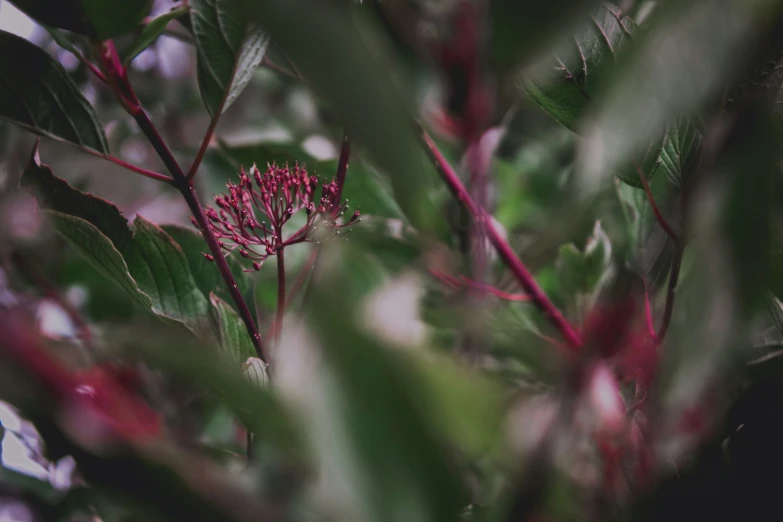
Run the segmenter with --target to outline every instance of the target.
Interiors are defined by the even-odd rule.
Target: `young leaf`
[[[45,52],[26,40],[0,30],[0,117],[38,134],[69,142],[107,154],[108,147],[102,126],[95,111],[71,80],[63,67]]]
[[[206,298],[199,290],[190,272],[188,262],[182,250],[171,237],[156,225],[138,215],[134,222],[136,230],[133,237],[137,248],[132,257],[126,260],[139,285],[152,298],[153,310],[156,314],[190,324],[196,323],[208,313]]]
[[[70,246],[76,250],[100,273],[120,286],[142,306],[146,309],[151,309],[151,299],[140,290],[130,273],[124,259],[109,239],[96,227],[84,219],[52,210],[43,210],[44,214],[55,229],[66,241]]]
[[[231,361],[238,365],[245,362],[250,358],[255,358],[257,354],[243,321],[229,304],[213,293],[209,295],[212,307],[213,315],[218,326],[221,348]]]
[[[148,47],[164,32],[170,21],[178,18],[188,12],[188,6],[182,6],[156,17],[145,24],[139,36],[128,52],[126,53],[124,63],[129,63],[137,56]]]
[[[231,0],[192,0],[191,5],[191,19],[198,52],[198,81],[202,99],[208,111],[213,117],[225,111],[239,95],[250,80],[255,69],[263,58],[269,43],[269,37],[252,25]]]

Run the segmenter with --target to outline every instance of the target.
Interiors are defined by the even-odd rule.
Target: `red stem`
[[[169,176],[145,169],[128,163],[114,156],[105,154],[89,149],[84,149],[89,153],[96,156],[111,162],[121,167],[146,177],[159,181],[165,182],[170,184],[173,183],[173,179]]]
[[[221,247],[210,227],[195,190],[163,139],[141,105],[128,79],[127,74],[112,42],[95,43],[96,53],[117,99],[135,120],[169,171],[172,177],[171,183],[179,190],[191,211],[201,231],[208,248],[247,329],[259,358],[269,364],[269,359],[252,316],[226,261]]]
[[[284,248],[280,248],[276,254],[277,260],[278,282],[277,306],[274,331],[274,346],[278,350],[281,336],[285,311],[286,295],[285,296],[286,289],[284,255]]]
[[[421,136],[436,166],[436,170],[440,173],[452,193],[463,205],[476,221],[481,221],[489,240],[500,256],[517,279],[532,301],[555,327],[560,333],[574,352],[582,346],[582,340],[577,332],[539,286],[532,275],[492,224],[485,210],[474,203],[458,176],[426,132],[422,130]]]
[[[144,110],[140,109],[133,117],[156,151],[170,172],[173,178],[173,184],[180,192],[185,200],[202,232],[205,241],[214,259],[216,265],[238,309],[240,315],[250,335],[259,358],[269,364],[269,359],[251,314],[226,261],[219,243],[210,228],[194,187],[190,183],[186,175],[177,162],[173,155]]]
[[[678,241],[678,236],[669,225],[660,211],[656,203],[647,179],[641,168],[637,165],[634,165],[638,173],[649,202],[657,221],[664,230],[674,241]]]
[[[192,180],[195,176],[202,161],[206,151],[211,141],[221,113],[217,112],[212,118],[209,126],[203,138],[199,149],[188,171],[187,176],[188,180]]]
[[[344,133],[341,148],[335,179],[337,184],[337,190],[335,194],[333,203],[339,207],[350,157],[351,144],[349,139],[347,133]]]

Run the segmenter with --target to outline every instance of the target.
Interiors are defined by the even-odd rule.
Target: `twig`
[[[669,225],[658,208],[653,195],[648,181],[642,169],[638,165],[634,165],[639,175],[642,184],[647,196],[650,205],[657,221],[664,230],[675,242],[678,240],[678,236]]]
[[[661,324],[656,335],[656,341],[658,344],[662,343],[667,333],[671,321],[681,265],[685,244],[680,239],[675,246],[675,253],[670,272],[665,305],[664,312]]]
[[[274,343],[275,349],[279,349],[286,303],[286,289],[284,255],[284,248],[280,248],[276,254],[278,277],[278,283],[277,306],[274,330]],[[275,233],[280,237],[283,231],[279,230]]]
[[[198,151],[187,173],[187,179],[191,181],[191,183],[196,174],[214,134],[214,132],[218,123],[220,115],[220,111],[219,109],[213,117],[212,117],[209,125],[205,133]]]
[[[106,160],[128,170],[149,178],[171,184],[174,180],[171,177],[130,164],[114,156],[101,153],[92,149],[84,148],[83,150],[95,156]]]
[[[436,278],[440,280],[453,290],[458,290],[463,287],[490,294],[505,300],[514,301],[529,301],[530,297],[525,294],[513,294],[505,292],[491,285],[471,280],[463,275],[456,277],[447,274],[430,268],[430,273]]]
[[[290,78],[307,83],[306,79],[296,72],[292,72],[292,71],[271,61],[266,55],[262,60],[261,65],[262,66],[279,73]]]
[[[485,210],[474,203],[458,176],[426,132],[422,128],[421,136],[428,151],[438,171],[455,197],[476,220],[483,221],[485,231],[489,240],[500,256],[515,276],[532,301],[555,327],[565,339],[571,350],[576,351],[582,346],[582,341],[578,333],[543,291],[532,275],[492,224]]]
[[[242,295],[227,263],[220,244],[210,228],[209,224],[194,188],[156,128],[143,108],[127,78],[126,72],[117,55],[116,50],[111,42],[104,42],[97,47],[102,67],[106,70],[110,85],[118,100],[135,120],[169,171],[172,177],[172,184],[180,191],[202,232],[203,237],[213,257],[218,270],[222,277],[253,342],[258,357],[269,365],[270,360],[249,309]]]

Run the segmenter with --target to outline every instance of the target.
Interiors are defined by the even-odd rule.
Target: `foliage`
[[[0,503],[15,502],[44,520],[267,520],[446,521],[746,519],[774,507],[779,465],[783,330],[781,119],[783,1],[773,0],[529,1],[133,0],[7,0],[0,15],[11,5],[34,20],[36,29],[28,38],[0,30],[0,456]]]

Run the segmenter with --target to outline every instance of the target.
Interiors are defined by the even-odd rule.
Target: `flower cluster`
[[[253,269],[259,270],[264,260],[289,245],[315,240],[319,225],[327,231],[326,238],[337,229],[350,226],[359,221],[359,209],[354,212],[347,222],[341,220],[348,207],[347,203],[339,203],[339,188],[336,182],[321,183],[317,176],[309,175],[306,169],[297,165],[293,167],[270,165],[263,174],[254,164],[249,173],[241,170],[238,184],[228,183],[228,193],[214,196],[216,208],[208,207],[204,210],[211,229],[226,253],[237,249],[242,256],[253,261]],[[303,210],[306,214],[305,224],[285,238],[283,234],[284,225],[296,214]],[[205,254],[207,260],[213,260],[212,256]],[[320,184],[321,196],[316,196]]]

